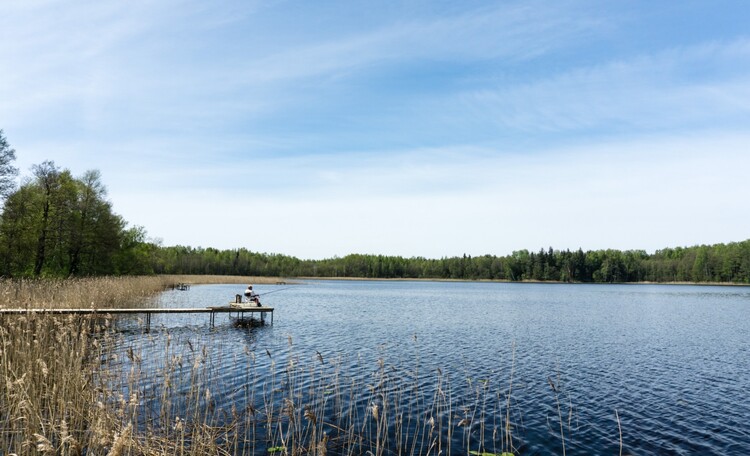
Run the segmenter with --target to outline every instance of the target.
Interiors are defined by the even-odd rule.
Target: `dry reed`
[[[0,308],[94,308],[99,309],[121,307],[127,307],[141,302],[148,297],[177,284],[216,284],[235,283],[240,284],[257,283],[266,284],[280,282],[279,278],[265,277],[176,275],[160,275],[159,276],[115,277],[56,279],[0,279]]]
[[[457,401],[451,379],[439,369],[422,370],[416,336],[412,363],[391,363],[385,355],[375,360],[359,359],[354,362],[347,355],[327,357],[318,352],[308,355],[296,353],[292,338],[284,355],[260,354],[246,348],[243,354],[228,355],[223,349],[180,338],[163,329],[126,343],[108,318],[24,314],[4,317],[0,331],[0,454],[98,454],[121,455],[177,454],[182,455],[276,453],[294,455],[407,454],[501,453],[515,451],[511,407],[512,382],[504,391],[500,383],[482,379],[470,384],[470,396]],[[28,281],[0,281],[2,307],[127,307],[175,283],[200,283],[201,279],[182,276]],[[235,403],[243,406],[217,407],[217,395],[229,389],[220,366],[244,366],[244,376]],[[236,283],[262,283],[257,278],[238,278]],[[157,351],[162,362],[143,363]],[[367,375],[346,370],[358,365]],[[431,392],[424,391],[425,382],[436,385]]]

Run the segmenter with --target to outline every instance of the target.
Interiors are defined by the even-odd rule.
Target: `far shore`
[[[208,275],[160,274],[159,276],[167,278],[176,285],[182,283],[190,285],[219,284],[237,284],[254,285],[259,284],[290,285],[297,284],[293,278],[266,276],[245,276],[223,275]]]
[[[475,282],[498,283],[521,284],[527,283],[534,284],[567,285],[571,284],[592,285],[674,285],[697,286],[736,286],[745,287],[750,286],[750,284],[726,282],[683,282],[679,281],[661,282],[646,281],[632,282],[576,282],[529,280],[515,281],[500,279],[461,279],[439,278],[377,278],[355,277],[296,277],[288,280],[318,280],[341,281],[392,281],[396,282],[403,281],[449,282]]]

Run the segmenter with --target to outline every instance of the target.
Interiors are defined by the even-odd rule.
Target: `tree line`
[[[555,250],[551,248],[536,251],[520,250],[506,256],[467,256],[433,259],[429,258],[355,254],[321,260],[302,260],[291,256],[254,252],[245,248],[224,250],[186,246],[163,246],[148,239],[143,227],[129,227],[126,221],[114,212],[99,171],[89,170],[79,177],[49,161],[33,166],[31,176],[25,177],[18,186],[14,182],[19,170],[12,166],[16,155],[0,129],[0,197],[4,201],[0,218],[0,277],[53,277],[145,274],[192,274],[346,278],[391,278],[579,282],[590,283],[653,282],[728,282],[750,284],[750,240],[735,243],[661,249],[650,255],[642,250]]]
[[[291,256],[258,253],[243,249],[220,250],[212,248],[195,248],[183,246],[159,247],[154,249],[154,272],[174,274],[200,274],[346,278],[390,278],[578,282],[589,283],[664,282],[725,282],[750,284],[750,240],[735,243],[661,249],[651,255],[641,250],[611,250],[578,251],[544,249],[534,252],[520,250],[506,256],[482,255],[431,259],[419,257],[409,258],[393,256],[355,254],[323,260],[301,260]]]

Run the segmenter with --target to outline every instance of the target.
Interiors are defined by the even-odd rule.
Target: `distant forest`
[[[20,187],[14,184],[18,171],[13,165],[15,154],[0,129],[0,197],[3,203],[0,215],[0,276],[8,278],[23,277],[64,277],[108,275],[193,274],[341,278],[404,278],[612,283],[631,282],[717,282],[750,284],[750,240],[735,243],[661,249],[651,255],[641,250],[620,251],[616,250],[577,251],[542,249],[537,252],[519,250],[507,256],[467,256],[435,259],[355,254],[323,260],[303,260],[290,256],[255,252],[245,249],[222,250],[181,246],[162,246],[147,239],[146,232],[142,227],[128,227],[127,222],[114,213],[99,172],[91,169],[79,177],[49,161],[32,166],[32,175],[23,179]]]
[[[339,258],[320,260],[303,260],[283,255],[256,253],[245,249],[225,250],[176,246],[154,248],[154,272],[176,274],[260,275],[292,277],[361,278],[419,278],[477,280],[548,281],[598,283],[647,282],[726,282],[750,284],[750,240],[741,242],[706,246],[667,248],[651,254],[638,250],[621,251],[617,250],[576,251],[545,249],[535,252],[521,250],[507,256],[467,256],[436,259],[354,254]]]

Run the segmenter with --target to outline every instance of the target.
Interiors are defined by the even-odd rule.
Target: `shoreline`
[[[679,281],[661,282],[646,281],[632,282],[573,282],[530,280],[514,281],[502,279],[461,279],[439,278],[378,278],[356,277],[294,277],[289,280],[319,280],[342,281],[391,281],[395,282],[414,281],[439,282],[467,282],[490,283],[527,284],[571,285],[670,285],[693,286],[719,286],[742,287],[750,287],[750,284],[743,283],[723,282],[683,282]]]
[[[250,276],[224,275],[174,274],[158,274],[155,276],[166,278],[177,283],[182,283],[190,285],[227,284],[252,284],[293,285],[298,284],[295,278],[267,276]]]

